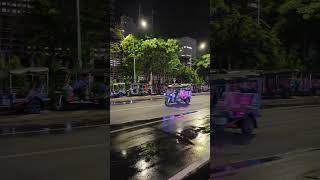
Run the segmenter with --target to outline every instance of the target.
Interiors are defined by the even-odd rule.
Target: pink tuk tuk
[[[228,74],[222,75],[217,75],[216,79],[224,79],[225,85],[226,86],[225,91],[222,96],[218,100],[213,113],[213,122],[215,130],[223,130],[226,128],[240,128],[243,134],[248,135],[252,134],[255,128],[257,128],[257,118],[259,117],[259,113],[261,105],[261,91],[262,81],[258,73],[252,72],[229,72]]]

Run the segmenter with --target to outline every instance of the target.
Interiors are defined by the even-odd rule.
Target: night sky
[[[116,0],[116,7],[115,7],[119,14],[124,14],[137,19],[139,10],[139,3],[141,4],[142,14],[146,16],[151,16],[152,12],[152,7],[154,10],[154,21],[155,31],[157,35],[164,37],[172,37],[170,38],[185,36],[189,36],[199,40],[207,40],[209,35],[209,0]]]

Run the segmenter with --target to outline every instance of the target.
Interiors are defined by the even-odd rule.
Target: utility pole
[[[152,15],[151,22],[152,20],[151,24],[152,22],[152,28],[151,29],[153,34],[154,32],[154,9],[152,9]]]
[[[80,16],[80,3],[79,1],[81,0],[76,0],[77,2],[77,55],[79,66],[79,70],[83,69],[82,68],[82,57],[81,42],[81,31]]]
[[[135,51],[134,53],[134,58],[133,56],[134,64],[134,83],[136,83],[136,64]],[[135,45],[134,39],[133,42],[133,49]]]
[[[141,4],[139,4],[139,11],[138,20],[140,20],[141,16]]]
[[[257,4],[258,8],[257,6],[258,10],[258,24],[260,24],[260,12],[261,14],[260,10],[261,12],[260,5],[260,0],[256,0],[258,1],[258,6]]]

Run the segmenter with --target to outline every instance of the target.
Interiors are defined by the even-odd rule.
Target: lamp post
[[[79,70],[83,69],[82,68],[82,57],[81,42],[81,31],[80,16],[80,4],[79,0],[76,1],[77,5],[76,4],[77,8],[77,53],[79,66]]]
[[[148,24],[146,20],[144,19],[140,19],[139,26],[141,26],[144,30],[148,28]],[[134,52],[134,56],[133,58],[134,62],[133,60],[134,66],[134,83],[136,83],[136,57]],[[135,41],[133,41],[133,49],[135,46]]]

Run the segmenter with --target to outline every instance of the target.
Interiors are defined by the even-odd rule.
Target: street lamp
[[[200,43],[199,49],[201,50],[205,50],[207,46],[208,45],[204,42]]]
[[[147,29],[148,25],[147,21],[145,19],[141,19],[140,21],[140,25],[143,29]],[[136,83],[136,62],[135,53],[134,56],[134,83]],[[133,48],[135,45],[133,40],[133,42]]]
[[[147,21],[145,19],[141,19],[140,22],[141,27],[144,29],[146,29],[148,25]]]

